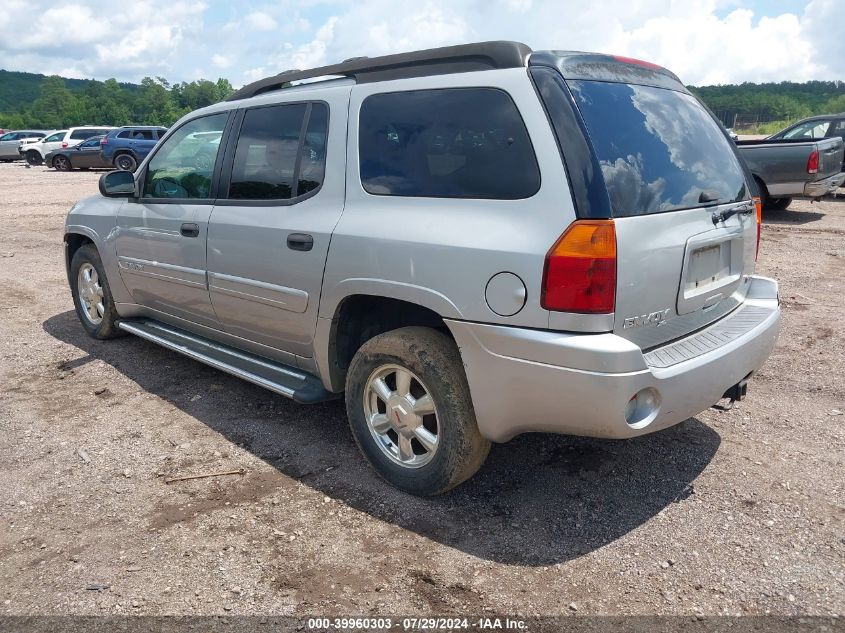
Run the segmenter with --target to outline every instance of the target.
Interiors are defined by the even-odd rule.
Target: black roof
[[[240,100],[281,88],[290,82],[325,76],[341,76],[353,78],[360,84],[395,79],[526,66],[528,57],[532,51],[527,45],[518,42],[500,41],[484,42],[444,47],[377,57],[356,57],[337,64],[306,70],[287,70],[274,76],[253,82],[236,91],[228,100]]]

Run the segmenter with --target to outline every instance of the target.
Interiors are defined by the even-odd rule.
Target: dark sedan
[[[115,169],[112,164],[103,160],[100,153],[100,141],[104,135],[98,135],[90,138],[76,146],[54,150],[45,156],[45,164],[59,171],[69,171],[75,169],[85,169],[94,168]]]

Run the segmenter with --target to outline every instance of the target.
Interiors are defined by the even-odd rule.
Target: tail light
[[[810,154],[807,163],[807,174],[814,174],[818,173],[819,165],[819,154],[818,150],[813,150]]]
[[[616,247],[615,226],[613,220],[581,220],[573,223],[556,242],[546,256],[542,287],[541,305],[547,310],[581,313],[609,313],[614,311],[616,290]]]
[[[755,262],[759,255],[759,250],[761,238],[762,214],[762,203],[760,197],[753,197],[753,203],[755,208],[756,218],[757,234],[757,238],[755,254]]]
[[[62,142],[62,148],[66,148],[68,147],[68,143],[66,142]]]
[[[103,137],[100,141],[100,145],[106,145],[108,144],[108,140],[107,137]]]

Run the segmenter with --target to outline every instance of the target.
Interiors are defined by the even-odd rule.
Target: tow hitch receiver
[[[731,400],[731,404],[736,401],[741,401],[746,396],[748,379],[745,378],[730,388],[723,394],[723,398],[727,398]]]
[[[717,408],[724,411],[730,410],[735,402],[740,401],[747,395],[747,384],[752,374],[750,374],[724,392],[722,398],[726,398],[730,400],[727,406],[713,405]]]

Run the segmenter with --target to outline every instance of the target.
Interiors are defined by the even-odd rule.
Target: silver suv
[[[776,342],[780,313],[776,281],[753,275],[760,231],[760,207],[749,175],[724,129],[671,72],[647,62],[596,54],[532,51],[522,43],[488,42],[375,58],[360,58],[313,70],[285,72],[244,87],[228,101],[191,113],[176,124],[134,173],[116,171],[102,176],[99,195],[79,202],[67,216],[65,241],[68,276],[79,320],[90,335],[101,340],[129,332],[306,404],[344,396],[352,434],[371,465],[390,483],[414,494],[440,494],[467,479],[481,467],[491,444],[536,431],[610,438],[631,438],[679,423],[726,397],[738,399]]]

